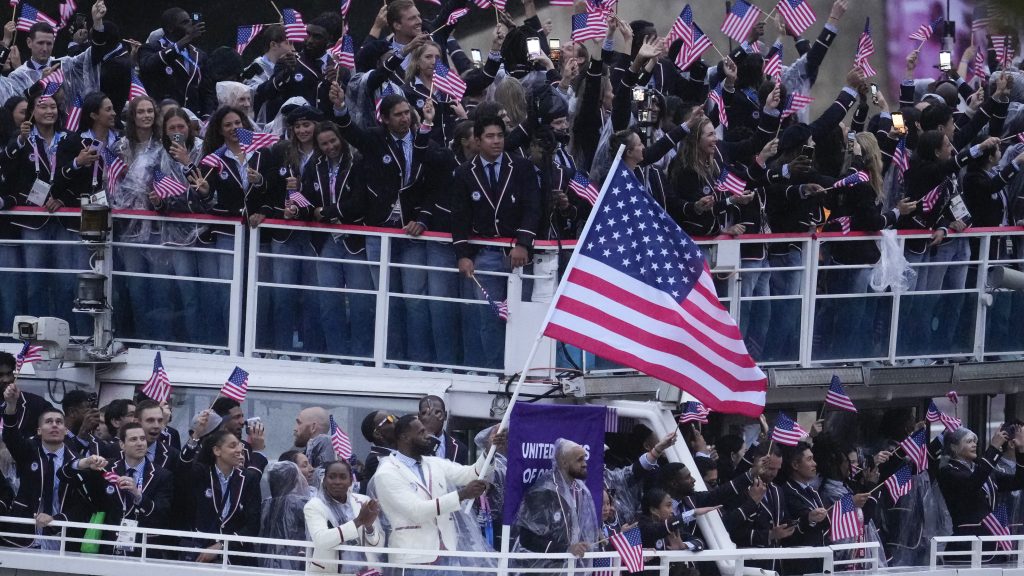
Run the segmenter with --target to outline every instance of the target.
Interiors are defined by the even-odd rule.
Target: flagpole
[[[283,20],[283,15],[276,5],[274,1],[275,0],[268,0],[270,4],[275,11],[278,15],[280,20],[279,19],[279,23],[283,23],[284,19]],[[386,4],[386,0],[385,1],[385,6]]]
[[[566,267],[566,273],[560,281],[541,326],[524,363],[524,367],[520,372],[508,404],[496,431],[498,433],[508,428],[511,415],[515,404],[518,400],[523,382],[544,337],[544,333],[555,310],[555,306],[565,289],[568,272],[572,270],[579,257],[582,244],[577,244]],[[493,443],[489,449],[477,478],[483,481],[486,477],[496,451],[496,447]],[[592,210],[580,235],[581,239],[586,236],[596,219],[598,211]],[[595,204],[596,207],[604,198],[611,183],[614,178],[606,178]],[[621,145],[613,160],[612,170],[617,169],[621,162],[621,158],[625,150],[625,145]],[[472,507],[473,500],[468,500],[463,509],[468,513]],[[469,276],[475,280],[475,276]]]
[[[827,402],[824,402],[822,407],[819,413],[818,421],[822,420],[826,409],[828,404]]]
[[[768,13],[762,21],[761,23],[766,23],[772,16],[777,11],[778,5],[776,5],[772,10],[772,11]]]

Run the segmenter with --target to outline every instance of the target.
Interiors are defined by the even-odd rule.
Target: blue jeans
[[[935,314],[938,320],[932,342],[931,351],[937,354],[946,354],[970,351],[969,345],[965,347],[964,340],[968,342],[973,341],[973,337],[961,338],[966,332],[973,336],[972,327],[960,327],[961,314],[966,302],[966,293],[940,295],[935,310]],[[937,247],[932,257],[932,262],[947,262],[952,263],[933,267],[928,276],[927,290],[960,290],[965,288],[968,269],[967,264],[951,264],[970,260],[970,247],[968,239],[960,237],[950,240]]]
[[[317,294],[295,288],[263,288],[271,295],[272,311],[270,324],[267,328],[272,337],[258,340],[269,344],[272,349],[284,352],[294,349],[293,336],[297,329],[304,351],[318,351],[322,349],[323,338],[320,325]],[[282,258],[269,259],[273,283],[300,286],[318,286],[315,262]],[[271,253],[278,255],[313,257],[315,253],[306,232],[292,232],[291,238],[283,242],[272,241],[270,245]]]
[[[376,298],[372,295],[334,292],[319,292],[321,322],[325,336],[325,352],[334,355],[347,355],[371,359],[373,355]],[[317,266],[319,285],[323,287],[373,290],[370,266],[356,263],[366,261],[366,253],[351,254],[340,237],[336,240],[329,237],[322,248]]]
[[[13,326],[13,316],[26,313],[24,306],[25,287],[24,289],[25,275],[17,272],[0,272],[4,278],[0,283],[0,332],[6,332]],[[12,244],[0,244],[0,268],[6,268],[19,269],[23,268],[23,262],[21,246]],[[2,225],[11,225],[7,222]]]
[[[801,317],[801,299],[771,301],[769,325],[773,336],[766,343],[764,360],[775,361],[794,361],[799,359],[799,352]],[[800,295],[803,271],[799,270],[770,272],[770,292],[772,296],[791,296]],[[791,247],[785,254],[770,254],[769,263],[772,268],[803,266],[803,254],[799,248]]]
[[[179,278],[175,281],[178,297],[183,313],[178,315],[179,322],[178,329],[178,340],[193,345],[207,344],[211,342],[209,323],[205,314],[196,313],[201,307],[204,284],[196,279],[199,275],[199,254],[188,250],[192,247],[185,247],[170,251],[170,260],[171,272]]]
[[[476,321],[466,334],[468,339],[466,365],[498,369],[504,367],[505,338],[506,325],[489,306],[472,279],[463,278],[463,294],[473,294],[474,298],[486,302],[483,306],[476,306]],[[474,259],[475,271],[511,273],[508,257],[503,249],[492,247],[481,247]],[[487,291],[494,302],[499,303],[507,299],[507,277],[480,274],[475,277]],[[478,341],[471,336],[477,334]]]
[[[77,278],[75,273],[31,273],[26,279],[26,294],[29,314],[35,316],[56,316],[68,321],[72,335],[79,336],[93,335],[93,325],[88,315],[72,313],[73,303],[76,296]],[[89,270],[87,250],[80,244],[71,245],[34,244],[30,242],[23,246],[24,267],[29,268],[73,270],[81,272]],[[65,229],[56,218],[52,218],[38,230],[24,229],[22,235],[25,241],[81,241],[78,235]]]
[[[203,282],[200,290],[204,304],[211,345],[224,346],[228,344],[230,309],[230,284]],[[202,277],[213,279],[232,279],[233,263],[231,254],[201,253],[198,258],[199,270]],[[231,252],[235,250],[235,240],[233,232],[226,234],[215,234],[212,243],[200,243],[198,247],[222,249]]]
[[[453,302],[430,300],[428,304],[435,352],[435,362],[439,364],[456,365],[461,363],[459,351],[461,350],[460,331],[456,329],[459,321],[459,306]],[[427,273],[427,293],[431,296],[454,298],[459,297],[459,277],[457,269],[457,259],[452,244],[432,241],[427,243],[426,249],[427,265],[434,267],[442,267],[451,270],[446,272],[432,270]]]
[[[771,302],[767,300],[747,301],[741,303],[741,330],[749,353],[756,359],[762,358],[769,324],[771,309]],[[752,270],[768,268],[768,259],[760,260],[741,260],[741,267],[745,271],[741,276],[741,297],[745,298],[766,296],[770,296],[770,284],[771,272],[765,271],[757,272]]]
[[[171,329],[175,315],[171,300],[173,281],[162,279],[124,276],[124,286],[128,300],[119,306],[122,314],[130,310],[133,321],[133,329],[126,335],[132,338],[147,340],[169,340],[173,338]],[[140,238],[136,247],[122,247],[118,249],[124,272],[144,274],[164,274],[170,271],[170,255],[164,251],[148,249],[146,245],[160,245],[160,233],[154,232],[146,238]]]
[[[392,267],[390,279],[388,340],[387,358],[414,362],[433,363],[433,350],[430,339],[431,334],[429,310],[425,300],[414,298],[404,298],[392,296],[398,294],[427,295],[427,275],[426,270]],[[426,241],[391,238],[391,260],[393,264],[427,265]],[[366,241],[367,260],[380,262],[381,242],[379,237],[368,237]],[[379,287],[379,268],[370,267],[375,289]]]
[[[853,358],[867,357],[873,355],[874,328],[874,315],[877,299],[862,297],[860,298],[830,298],[817,300],[815,337],[820,338],[821,347],[815,346],[814,359]],[[843,268],[828,271],[828,286],[830,294],[868,294],[872,269]]]
[[[903,295],[900,302],[899,324],[896,331],[897,337],[897,355],[920,355],[930,348],[931,334],[931,322],[933,310],[937,297],[929,295],[913,295],[913,291],[922,291],[927,289],[931,267],[925,266],[912,266],[916,264],[924,264],[930,261],[929,250],[919,253],[904,249],[904,256],[913,269],[917,274],[915,279],[908,287],[911,293]]]

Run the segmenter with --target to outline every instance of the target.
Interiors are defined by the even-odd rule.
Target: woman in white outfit
[[[306,566],[307,573],[356,573],[366,567],[362,565],[345,564],[351,562],[379,563],[379,555],[337,550],[340,545],[375,547],[384,547],[383,530],[378,519],[379,505],[376,500],[351,491],[353,479],[350,465],[344,461],[334,461],[326,465],[324,476],[317,496],[309,501],[304,508],[305,521],[309,539],[313,542],[313,549]]]

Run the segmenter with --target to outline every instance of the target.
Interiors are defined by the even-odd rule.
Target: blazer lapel
[[[490,186],[490,182],[485,171],[482,158],[478,155],[472,162],[472,173],[481,192],[492,208],[496,208],[494,198],[497,196]]]
[[[229,500],[224,501],[225,506],[229,506],[229,512],[226,518],[223,519],[221,523],[222,527],[228,523],[238,510],[242,492],[244,488],[245,481],[245,477],[239,469],[234,469],[228,482],[229,490]]]
[[[511,158],[508,154],[504,154],[502,158],[503,162],[497,188],[500,192],[498,195],[497,205],[501,205],[506,192],[514,170]]]

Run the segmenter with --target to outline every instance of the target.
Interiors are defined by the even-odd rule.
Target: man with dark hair
[[[50,403],[38,395],[27,392],[21,392],[15,396],[15,406],[13,416],[5,417],[4,422],[5,426],[16,426],[25,438],[33,435],[36,431],[38,418],[44,411],[54,408]],[[0,392],[3,396],[3,402],[0,406],[0,411],[6,410],[7,397],[5,393],[8,387],[15,386],[16,377],[14,372],[17,365],[15,356],[6,352],[0,352]]]
[[[128,422],[119,429],[119,440],[121,448],[121,458],[115,458],[110,470],[118,475],[117,483],[109,483],[103,476],[103,470],[92,471],[87,477],[90,486],[103,495],[99,499],[98,505],[105,513],[104,523],[118,527],[124,521],[143,527],[167,529],[172,505],[174,477],[170,471],[153,463],[147,455],[148,434],[143,425],[137,422]],[[114,551],[119,555],[139,556],[141,550],[119,542]],[[140,403],[140,413],[152,411],[152,407]],[[163,557],[163,551],[151,550],[146,553]],[[111,540],[117,533],[108,531],[105,536]],[[131,539],[138,541],[138,534]]]
[[[475,294],[475,299],[485,299],[473,280],[475,270],[507,274],[527,264],[539,228],[541,199],[534,167],[527,159],[515,157],[505,152],[506,127],[499,116],[482,116],[475,121],[474,135],[479,141],[479,154],[457,168],[452,196],[452,234],[460,271],[466,278],[463,282],[465,294]],[[505,323],[488,309],[474,311],[479,314],[480,352],[468,348],[464,364],[498,369],[504,362],[505,340]],[[504,302],[507,292],[507,277],[488,275],[476,278],[493,302]],[[516,238],[516,245],[510,251],[503,247],[471,245],[469,237],[502,238]]]
[[[432,227],[427,174],[442,164],[441,154],[429,139],[435,107],[428,100],[424,107],[424,121],[418,130],[411,105],[402,95],[389,95],[382,100],[380,110],[383,126],[365,129],[354,122],[347,107],[345,93],[337,83],[331,87],[331,98],[341,131],[348,142],[362,153],[365,184],[368,191],[365,221],[366,225],[402,230],[413,239]],[[418,298],[400,298],[392,301],[387,357],[421,363],[434,362],[430,337],[431,327],[427,302]],[[391,269],[391,291],[408,295],[426,295],[427,271],[420,269]],[[395,263],[422,266],[427,264],[426,243],[400,239],[393,239],[391,261]],[[379,261],[381,256],[381,237],[371,236],[366,238],[366,259],[371,262]],[[370,267],[375,290],[379,282],[378,267]]]
[[[468,452],[465,444],[445,432],[445,426],[448,416],[443,398],[433,395],[429,395],[422,398],[419,403],[419,418],[429,433],[436,439],[437,445],[433,455],[460,464],[468,464]]]
[[[104,412],[104,420],[107,426],[108,432],[112,438],[116,438],[118,434],[118,430],[121,424],[135,420],[135,412],[136,406],[133,400],[120,398],[111,401],[107,406]]]
[[[381,508],[393,527],[389,543],[392,548],[421,550],[421,553],[394,553],[389,555],[389,561],[393,563],[430,565],[430,570],[437,570],[439,566],[450,565],[447,558],[439,559],[437,552],[442,549],[459,550],[457,529],[452,513],[459,509],[462,501],[479,497],[487,488],[487,482],[478,479],[483,466],[484,455],[472,466],[463,466],[432,456],[434,446],[425,427],[416,415],[409,414],[399,418],[395,425],[397,451],[381,461],[370,488],[370,494],[380,502]],[[493,439],[499,447],[505,444],[507,438],[504,432]]]
[[[93,27],[90,39],[91,46],[75,56],[56,58],[52,56],[56,32],[49,24],[38,22],[32,25],[27,34],[26,44],[30,55],[21,66],[11,72],[10,79],[16,84],[28,87],[40,81],[44,74],[55,72],[58,61],[64,76],[63,93],[67,102],[72,102],[76,96],[83,97],[87,94],[100,89],[100,67],[110,53],[119,47],[120,43],[116,28],[102,20],[107,13],[106,3],[101,0],[96,2],[91,9]]]
[[[798,524],[795,532],[786,542],[786,546],[825,546],[829,544],[827,533],[829,528],[828,513],[818,492],[811,484],[817,477],[817,468],[810,444],[800,441],[795,447],[784,450],[782,470],[786,478],[783,488],[788,517]],[[785,572],[795,574],[801,574],[821,572],[822,564],[820,559],[799,559],[785,562]]]
[[[755,492],[732,502],[736,507],[736,513],[725,515],[723,519],[731,537],[737,546],[756,548],[780,547],[783,541],[793,535],[796,529],[796,524],[791,522],[782,489],[775,481],[782,466],[782,451],[776,443],[763,460],[763,465],[758,476],[764,488],[762,498],[754,500]],[[761,458],[768,445],[750,448],[747,454],[747,459],[741,461],[737,471],[742,468],[749,468],[749,462]],[[780,571],[781,562],[777,560],[769,560],[750,565],[769,570]]]
[[[135,410],[136,420],[144,430],[146,435],[148,460],[156,467],[166,469],[173,473],[181,469],[180,452],[164,440],[163,432],[166,425],[164,409],[152,400],[147,399],[140,402]],[[120,439],[120,429],[117,435]]]
[[[97,454],[109,459],[117,457],[119,452],[117,444],[98,439],[94,435],[102,420],[100,412],[95,403],[96,399],[94,394],[89,394],[82,390],[77,389],[66,392],[61,404],[65,417],[65,424],[68,432],[66,442],[68,447],[84,455],[92,455]]]
[[[139,51],[139,65],[140,77],[149,95],[158,101],[165,98],[171,98],[202,117],[210,115],[218,107],[212,71],[209,66],[207,54],[191,44],[205,33],[205,23],[193,21],[189,13],[179,7],[172,7],[162,12],[161,21],[163,37],[143,45]]]
[[[306,100],[309,105],[328,115],[331,111],[329,96],[331,85],[336,79],[345,86],[348,82],[347,68],[340,78],[339,70],[333,58],[326,55],[327,49],[333,42],[322,20],[319,17],[306,25],[307,36],[299,52],[292,51],[284,52],[275,62],[269,79],[254,88],[253,110],[261,111],[268,122],[274,117],[286,101],[294,97],[300,97]],[[278,50],[283,51],[284,45],[278,45]]]
[[[296,61],[296,55],[294,45],[288,38],[283,25],[275,24],[265,28],[261,34],[268,44],[264,54],[256,58],[242,73],[242,77],[246,85],[255,92],[262,85],[271,79],[279,62]],[[258,106],[254,103],[253,107],[256,121],[262,123],[270,122],[276,114],[276,110],[271,110],[271,102],[264,102],[262,106]]]
[[[361,423],[361,433],[366,440],[371,443],[370,451],[365,460],[363,467],[360,486],[361,493],[366,494],[371,480],[375,473],[381,460],[391,455],[395,447],[395,425],[397,418],[393,415],[383,410],[379,410],[368,413]]]
[[[257,422],[251,426],[247,425],[244,413],[241,408],[239,403],[233,399],[221,396],[213,403],[212,410],[221,420],[219,428],[234,434],[242,443],[244,460],[243,469],[250,469],[261,475],[269,461],[262,452],[265,448],[265,431],[262,423]],[[189,441],[183,450],[181,458],[185,462],[193,462],[199,445]],[[243,428],[247,432],[248,440],[242,440]]]
[[[53,408],[45,410],[38,416],[36,434],[32,439],[16,426],[7,424],[16,416],[16,400],[20,392],[13,382],[4,391],[5,408],[3,414],[2,438],[13,458],[21,480],[18,492],[10,507],[9,515],[36,519],[35,526],[24,527],[36,533],[52,535],[58,532],[47,527],[53,520],[86,522],[95,509],[80,471],[86,469],[101,469],[106,463],[106,459],[96,455],[79,458],[79,454],[65,445],[66,429],[62,412]],[[59,548],[60,542],[53,540],[19,540],[14,545],[54,550]],[[72,537],[81,537],[81,531],[72,531]]]

